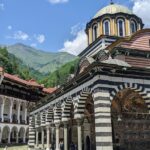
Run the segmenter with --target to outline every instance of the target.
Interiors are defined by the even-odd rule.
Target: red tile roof
[[[0,72],[3,72],[3,68],[1,66],[0,68]]]
[[[56,89],[57,88],[43,88],[43,92],[48,93],[49,93],[49,94],[54,92]]]
[[[28,80],[24,80],[18,77],[20,76],[16,75],[12,75],[4,72],[4,78],[6,78],[14,81],[20,84],[22,84],[26,86],[30,86],[34,87],[41,88],[43,92],[49,94],[55,91],[57,89],[55,88],[44,88],[44,85],[42,85],[36,82],[37,81],[33,79],[26,81]],[[1,66],[0,68],[0,72],[3,72],[4,70]]]
[[[19,83],[24,84],[28,86],[42,87],[43,89],[43,86],[37,83],[35,80],[31,80],[27,81],[20,78],[16,75],[12,75],[7,73],[4,73],[4,77],[15,81]]]
[[[14,80],[20,83],[26,84],[27,86],[27,81],[22,79],[21,79],[15,75],[7,74],[9,73],[4,73],[4,77],[9,79]]]

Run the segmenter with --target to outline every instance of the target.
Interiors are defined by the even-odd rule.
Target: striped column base
[[[104,91],[100,92],[97,92],[93,94],[94,100],[95,119],[95,125],[96,143],[96,150],[113,150],[112,133],[111,116],[111,108],[110,95],[108,91]]]

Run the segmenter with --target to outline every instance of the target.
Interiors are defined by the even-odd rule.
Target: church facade
[[[141,19],[130,10],[122,5],[111,3],[111,4],[98,11],[91,21],[87,23],[86,30],[85,29],[88,39],[88,47],[79,54],[80,60],[78,67],[75,73],[75,77],[47,97],[38,102],[37,104],[30,113],[29,126],[29,150],[41,148],[60,150],[59,143],[64,142],[64,150],[69,150],[72,145],[76,145],[79,150],[115,150],[119,149],[132,150],[146,150],[150,149],[150,96],[150,29],[143,29],[144,25]]]

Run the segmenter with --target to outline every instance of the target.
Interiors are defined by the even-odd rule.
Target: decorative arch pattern
[[[88,97],[90,93],[90,89],[86,89],[88,90],[83,90],[80,95],[80,97],[77,102],[77,106],[75,108],[75,112],[74,110],[75,116],[74,117],[75,119],[79,119],[83,117],[84,117],[84,113],[85,105],[87,98]]]
[[[41,113],[41,126],[45,126],[46,120],[46,112],[45,111]]]
[[[53,109],[51,108],[49,108],[46,115],[46,124],[51,124],[53,122],[54,114]]]
[[[71,119],[70,116],[71,118],[71,112],[70,114],[72,103],[73,105],[73,101],[72,98],[68,98],[64,104],[64,107],[62,109],[62,121],[65,121],[63,122],[68,121]]]
[[[61,105],[60,106],[56,106],[54,109],[54,123],[56,123],[56,124],[61,122],[61,116],[62,112]]]
[[[128,83],[124,83],[117,86],[117,87],[110,92],[110,99],[113,100],[113,99],[118,92],[124,89],[128,89],[127,88],[134,90],[133,91],[140,93],[138,94],[141,95],[141,96],[144,100],[145,102],[148,106],[149,109],[148,101],[149,103],[149,99],[147,95],[147,91],[145,89],[142,85],[140,85],[133,83],[132,84]]]
[[[39,127],[41,123],[41,119],[40,114],[37,114],[35,117],[35,127]]]

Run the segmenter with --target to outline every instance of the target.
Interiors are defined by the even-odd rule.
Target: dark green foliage
[[[42,77],[42,74],[38,72],[33,69],[28,67],[29,66],[24,65],[22,61],[21,60],[17,58],[13,55],[9,53],[8,52],[6,48],[4,47],[2,48],[1,46],[0,51],[0,66],[4,68],[5,72],[10,73],[8,74],[18,75],[23,79],[24,79],[28,80],[33,78],[36,79],[40,79],[38,78]]]
[[[47,87],[56,87],[54,86],[65,84],[63,83],[67,82],[67,80],[70,74],[74,74],[76,68],[78,63],[78,59],[75,60],[70,62],[62,66],[58,69],[52,73],[51,73],[41,80],[40,83],[42,83]]]

